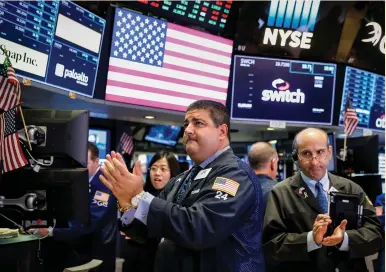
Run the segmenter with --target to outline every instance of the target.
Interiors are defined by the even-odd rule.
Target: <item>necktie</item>
[[[181,186],[180,187],[176,197],[176,203],[179,204],[180,204],[186,192],[189,188],[193,180],[201,169],[203,169],[199,166],[194,166],[190,171],[190,172],[185,180],[183,181]]]
[[[315,187],[316,187],[317,196],[316,197],[324,213],[327,213],[328,211],[328,206],[327,199],[324,193],[323,189],[323,185],[319,182],[317,182]]]

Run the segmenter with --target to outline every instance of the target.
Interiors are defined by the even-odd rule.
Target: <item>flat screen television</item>
[[[358,127],[362,128],[385,131],[385,75],[380,75],[356,68],[346,67],[342,101],[341,106],[339,122],[340,127],[345,123],[343,119],[348,97],[349,95],[352,105],[355,110],[359,120]]]
[[[99,151],[99,159],[103,161],[106,157],[106,155],[110,153],[110,130],[102,129],[89,129],[88,140],[88,141],[93,143],[98,147]]]
[[[204,99],[209,99],[225,104],[227,96],[233,41],[228,39],[195,30],[128,10],[116,7],[110,53],[105,100],[177,111],[185,111],[188,105],[197,100]]]
[[[263,121],[278,120],[293,123],[320,124],[332,125],[336,71],[336,65],[331,63],[322,63],[280,59],[234,55],[231,109],[231,117],[233,120],[248,121]]]
[[[144,139],[147,141],[161,144],[170,146],[174,146],[177,144],[182,128],[178,126],[166,125],[154,125],[149,128],[146,133]]]
[[[329,162],[328,169],[329,172],[337,172],[337,167],[336,150],[336,146],[335,133],[328,133],[328,137],[329,145],[333,146],[332,147],[332,158]]]

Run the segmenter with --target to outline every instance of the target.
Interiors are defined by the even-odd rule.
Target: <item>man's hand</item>
[[[131,240],[131,238],[127,236],[124,232],[120,231],[120,234],[123,236],[125,236],[125,240]]]
[[[323,242],[321,243],[325,246],[335,246],[343,242],[345,230],[345,228],[347,224],[347,220],[342,220],[341,224],[336,228],[331,236],[324,238]]]
[[[123,159],[120,154],[113,151],[111,154],[106,156],[106,160],[104,164],[101,168],[103,175],[100,175],[99,178],[106,187],[109,188],[116,197],[121,207],[125,207],[130,205],[131,198],[143,191],[143,176],[140,167],[139,161],[137,161],[135,165],[132,173],[129,172],[125,164]]]
[[[49,229],[47,228],[37,228],[39,229],[29,229],[28,232],[33,234],[35,231],[36,230],[37,230],[37,233],[34,233],[41,236],[45,236],[48,235],[49,231]]]
[[[327,214],[319,214],[315,220],[313,227],[313,238],[315,242],[315,243],[320,244],[322,243],[324,236],[327,231],[327,226],[333,222]]]

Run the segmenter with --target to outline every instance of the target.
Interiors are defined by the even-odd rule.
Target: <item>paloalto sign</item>
[[[385,36],[381,39],[382,33],[382,29],[381,25],[376,22],[371,22],[366,24],[366,27],[370,26],[374,27],[372,28],[374,29],[367,34],[373,34],[373,36],[369,38],[365,39],[363,39],[360,41],[368,43],[369,42],[373,44],[373,46],[376,46],[378,43],[379,41],[379,49],[384,55],[385,53]]]

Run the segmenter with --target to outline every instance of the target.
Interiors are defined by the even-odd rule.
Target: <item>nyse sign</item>
[[[311,45],[311,40],[313,36],[313,33],[309,32],[291,31],[293,30],[276,29],[266,28],[264,35],[263,44],[270,45],[274,45],[278,44],[283,47],[288,46],[295,48],[299,47],[303,49],[310,49]]]

